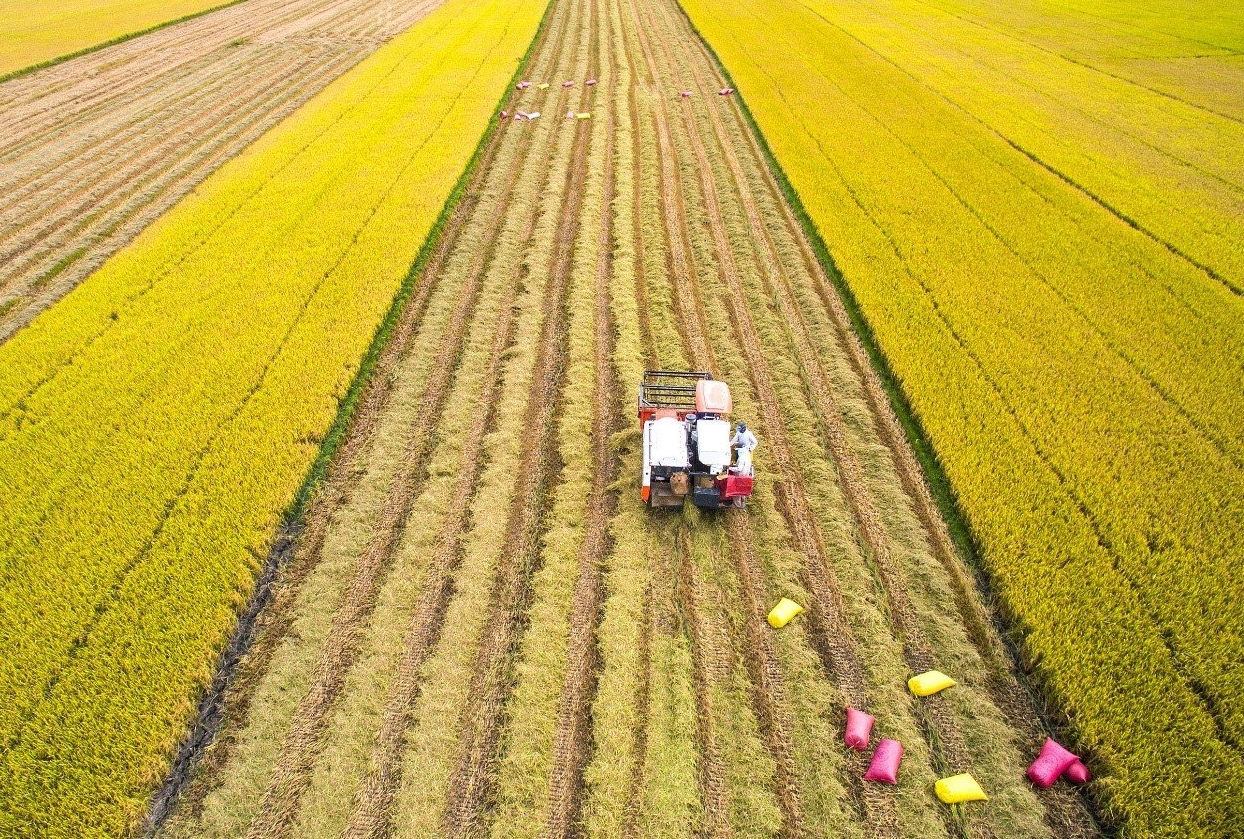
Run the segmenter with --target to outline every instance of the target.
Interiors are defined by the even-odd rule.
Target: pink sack
[[[568,110],[565,117],[567,119],[573,119],[575,116],[575,112],[572,110]]]
[[[692,94],[692,92],[688,90],[683,90],[685,91],[681,91],[681,96],[684,98],[689,98]]]
[[[516,89],[523,90],[531,86],[532,83],[529,81],[521,81],[516,85]]]
[[[509,117],[508,111],[504,110],[500,112],[499,118],[504,120],[505,119]]]
[[[846,712],[846,727],[844,733],[844,739],[847,746],[861,752],[867,748],[872,727],[875,721],[873,716],[853,708],[847,707]]]
[[[573,81],[566,81],[562,83],[563,88],[567,88],[571,87],[576,83]]]
[[[719,91],[719,96],[726,96],[730,95],[734,93],[734,89],[730,88],[724,88]]]
[[[597,84],[597,79],[592,79],[585,81],[585,85],[588,86],[593,86]]]
[[[1048,788],[1053,785],[1060,775],[1074,763],[1078,761],[1078,757],[1050,738],[1047,738],[1039,755],[1027,771],[1028,778],[1039,788]]]
[[[897,784],[897,774],[901,760],[903,751],[901,744],[897,741],[889,739],[882,739],[878,745],[867,771],[864,776],[864,780],[892,784]]]
[[[1085,764],[1078,759],[1065,769],[1063,775],[1070,783],[1078,784],[1082,784],[1086,783],[1091,779],[1091,775]]]

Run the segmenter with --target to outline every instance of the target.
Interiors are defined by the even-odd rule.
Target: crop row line
[[[615,141],[617,67],[610,67],[607,87],[608,115],[603,139],[604,165],[601,218],[594,292],[596,300],[593,358],[595,377],[591,437],[593,476],[579,557],[579,568],[572,604],[571,631],[567,648],[568,670],[562,688],[553,745],[553,763],[550,773],[549,815],[545,835],[551,839],[567,839],[577,827],[582,804],[583,773],[591,750],[591,705],[595,696],[600,657],[597,638],[604,594],[604,562],[613,547],[609,527],[617,507],[617,488],[610,488],[618,473],[618,458],[610,451],[610,440],[622,412],[619,389],[613,366],[614,332],[609,281],[614,267],[613,205],[615,193]],[[601,43],[611,43],[607,24],[597,27]]]
[[[550,484],[558,468],[554,436],[558,425],[566,351],[566,299],[586,175],[585,161],[591,133],[580,129],[575,138],[556,230],[555,250],[546,290],[544,321],[524,426],[527,435],[515,490],[516,503],[509,513],[498,571],[490,600],[491,610],[481,641],[462,719],[462,732],[449,786],[449,796],[441,826],[446,835],[457,836],[475,833],[495,787],[495,762],[500,739],[504,705],[512,690],[514,658],[523,629],[524,615],[531,596],[531,578],[541,562],[540,541],[545,527]],[[595,4],[588,6],[588,68],[598,67],[598,43],[591,35],[597,25]],[[582,87],[581,104],[587,101],[590,89]]]
[[[38,311],[71,288],[163,211],[221,164],[371,51],[378,44],[316,51],[255,49],[229,50],[219,59],[183,62],[172,73],[155,71],[160,81],[175,83],[171,91],[148,79],[154,93],[76,110],[56,109],[62,118],[51,125],[56,133],[29,137],[6,148],[6,154],[26,156],[25,165],[10,166],[5,179],[15,197],[5,214],[9,220],[0,236],[17,238],[5,246],[9,264],[0,280],[6,309],[0,320],[0,336],[8,336],[28,322]],[[317,23],[322,27],[342,27],[361,15],[366,22],[371,1],[332,5],[337,14]],[[315,17],[310,9],[283,9],[280,21],[266,21],[260,9],[248,23],[249,32],[276,34],[278,22]],[[84,169],[97,172],[88,189],[60,184],[69,174],[79,183]],[[401,21],[413,21],[432,8],[437,0],[429,0],[403,13]],[[187,120],[177,104],[194,97],[196,108]],[[104,80],[121,76],[121,70],[103,71]],[[41,99],[35,101],[19,108],[46,107]]]
[[[805,559],[805,576],[814,599],[810,613],[822,659],[852,707],[866,708],[865,679],[855,646],[854,635],[844,617],[841,596],[825,564],[815,525],[797,482],[800,478],[789,467],[789,456],[776,412],[777,399],[771,387],[757,390],[764,424],[783,480],[779,491],[783,512],[796,545]],[[673,148],[663,110],[658,107],[656,117],[662,160],[664,206],[673,262],[671,273],[679,306],[691,309],[680,320],[690,359],[696,367],[713,369],[713,354],[706,338],[707,328],[686,247],[687,225],[681,202],[682,190],[672,172]],[[861,820],[875,836],[889,836],[896,827],[889,799],[862,788],[857,779],[844,777],[844,789],[851,791]],[[704,162],[700,162],[701,187],[715,241],[719,272],[728,276],[736,272],[717,205],[716,190]],[[744,345],[753,386],[768,384],[764,359]],[[650,74],[655,74],[655,60],[649,47],[643,49]],[[697,139],[695,130],[689,131],[693,148]],[[780,748],[780,743],[772,743],[771,752]],[[844,767],[844,773],[863,767]],[[797,822],[786,829],[799,831]],[[738,330],[737,311],[732,308]],[[791,802],[789,794],[779,799]]]

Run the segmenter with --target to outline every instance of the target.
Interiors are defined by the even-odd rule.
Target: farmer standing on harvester
[[[738,452],[735,468],[740,475],[753,476],[752,452],[758,445],[758,439],[747,427],[745,422],[739,421],[736,426],[735,433],[730,441],[730,447]]]

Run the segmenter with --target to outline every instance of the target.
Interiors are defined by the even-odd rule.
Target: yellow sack
[[[768,615],[767,619],[769,624],[774,628],[782,628],[796,616],[803,611],[803,607],[797,603],[787,598],[782,598]]]
[[[914,695],[923,697],[930,695],[957,684],[957,682],[942,672],[935,670],[931,670],[910,678],[908,682],[909,688]]]
[[[549,83],[542,83],[536,86],[540,90],[544,90],[550,87]]]
[[[575,115],[577,119],[591,119],[591,112],[582,112]]]
[[[945,803],[951,804],[979,800],[985,802],[988,798],[977,782],[970,774],[965,773],[938,780],[935,785],[935,792],[939,799]]]

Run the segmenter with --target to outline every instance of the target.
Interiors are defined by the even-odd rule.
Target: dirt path
[[[164,836],[518,837],[639,836],[1065,837],[1093,835],[1076,795],[1035,793],[1021,776],[1042,731],[969,572],[955,550],[842,306],[778,188],[735,100],[720,96],[718,70],[672,0],[555,0],[526,74],[537,85],[510,94],[505,110],[542,111],[537,121],[501,121],[439,257],[428,266],[360,421],[311,520],[225,713],[226,724],[180,808],[163,827]],[[706,367],[731,381],[737,410],[760,432],[758,497],[744,514],[656,516],[640,509],[631,478],[639,468],[629,390],[641,364]],[[861,781],[869,757],[840,745],[845,705],[876,714],[878,736],[901,738],[907,751],[898,788]],[[932,781],[948,772],[971,771],[994,797],[990,804],[950,810],[932,796]],[[930,702],[909,695],[905,678],[930,666],[952,672],[961,685]],[[763,618],[778,596],[796,597],[809,612],[778,633]]]
[[[250,0],[242,3],[7,82],[0,86],[0,191],[7,197],[0,212],[0,341],[6,338],[69,290],[209,174],[349,68],[436,7],[439,0]]]

